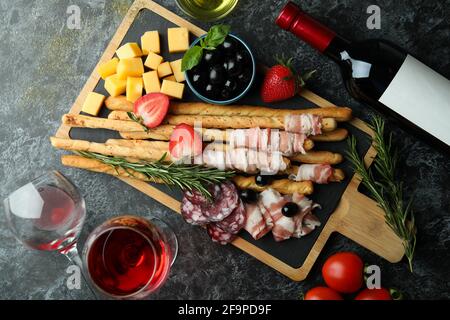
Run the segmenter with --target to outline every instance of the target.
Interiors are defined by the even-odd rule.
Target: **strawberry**
[[[295,96],[305,84],[305,82],[315,71],[306,74],[304,78],[301,77],[296,74],[291,66],[292,58],[285,62],[278,58],[278,64],[269,69],[264,79],[261,91],[261,97],[264,102],[267,103],[286,100]]]

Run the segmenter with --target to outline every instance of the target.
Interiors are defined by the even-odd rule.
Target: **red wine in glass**
[[[116,298],[142,298],[158,289],[165,281],[169,273],[171,264],[177,251],[173,247],[173,234],[168,234],[161,221],[149,221],[140,217],[128,216],[122,216],[108,221],[97,228],[89,237],[86,243],[84,257],[90,279],[101,292],[108,296]]]

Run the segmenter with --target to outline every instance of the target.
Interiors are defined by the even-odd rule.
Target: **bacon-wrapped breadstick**
[[[256,182],[254,176],[234,176],[233,180],[238,188],[243,190],[250,189],[255,191],[260,192],[271,188],[283,194],[287,194],[287,195],[296,193],[308,195],[312,194],[314,190],[312,181],[302,181],[298,182],[286,179],[275,179],[269,184],[265,186],[259,186]]]
[[[304,154],[298,153],[294,155],[289,157],[291,161],[293,161],[308,164],[328,164],[332,165],[341,163],[343,160],[343,156],[340,154],[327,151],[310,151]]]
[[[330,182],[338,182],[342,181],[345,177],[344,172],[340,169],[333,169],[330,165],[326,164],[303,164],[299,166],[291,166],[287,169],[287,173],[290,174],[289,179],[296,181],[311,181],[318,184],[326,184]]]

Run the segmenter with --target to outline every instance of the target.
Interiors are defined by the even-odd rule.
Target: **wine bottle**
[[[288,2],[276,20],[276,24],[283,29],[289,31],[337,63],[340,67],[345,85],[351,96],[381,112],[392,116],[406,130],[414,134],[429,144],[450,155],[450,81],[418,60],[396,45],[388,41],[378,39],[374,39],[357,42],[350,41],[338,35],[301,10],[295,3]]]

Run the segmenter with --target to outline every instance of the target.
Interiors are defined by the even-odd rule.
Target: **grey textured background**
[[[368,263],[381,265],[383,285],[403,290],[412,299],[450,298],[450,235],[449,158],[438,153],[399,129],[390,127],[400,150],[402,164],[398,177],[406,182],[407,194],[417,194],[414,206],[419,232],[414,275],[408,272],[405,263],[391,264],[378,257],[339,235],[332,236],[307,280],[301,283],[295,283],[231,246],[219,247],[211,242],[203,231],[185,224],[182,219],[154,201],[116,179],[103,175],[64,168],[59,163],[60,152],[52,149],[48,139],[58,128],[61,115],[69,109],[131,4],[132,0],[0,0],[0,78],[2,82],[0,93],[0,147],[1,151],[0,174],[0,196],[3,197],[20,184],[50,169],[59,169],[82,190],[88,206],[88,215],[83,236],[108,217],[120,213],[151,213],[168,221],[174,228],[180,239],[180,253],[167,283],[153,299],[296,299],[302,291],[321,283],[319,266],[331,253],[341,250],[356,250]],[[450,0],[376,1],[382,10],[382,30],[366,29],[366,8],[375,1],[341,0],[298,1],[308,11],[340,33],[354,39],[381,37],[394,41],[450,78]],[[357,116],[367,120],[369,110],[350,98],[343,87],[337,67],[286,32],[281,32],[272,22],[285,1],[242,1],[226,20],[249,42],[259,59],[266,64],[273,63],[273,56],[282,52],[295,57],[299,70],[317,68],[319,74],[310,84],[311,89],[336,103],[352,107]],[[86,289],[69,291],[65,286],[67,261],[61,255],[29,251],[20,246],[5,227],[4,214],[0,218],[0,299],[90,299],[90,294]],[[71,31],[66,28],[66,9],[72,3],[82,8],[82,29]],[[158,1],[183,17],[173,1]]]

